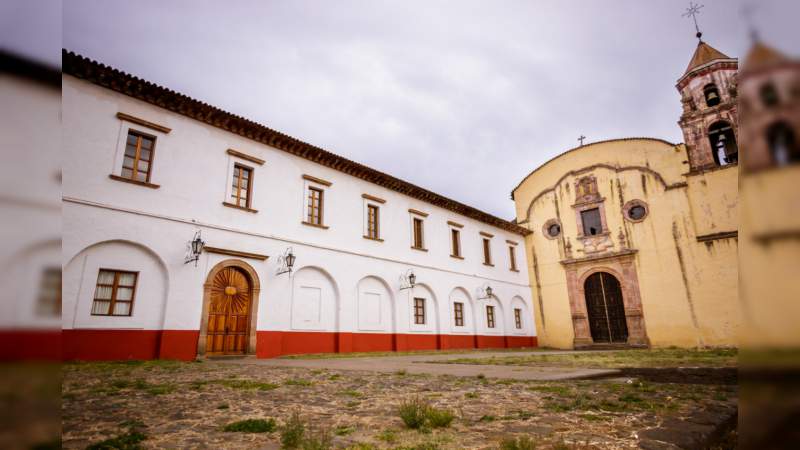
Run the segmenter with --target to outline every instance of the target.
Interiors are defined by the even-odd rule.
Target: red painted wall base
[[[30,361],[34,360],[41,361],[60,361],[62,350],[61,346],[62,342],[61,330],[14,329],[0,330],[0,361],[19,361],[26,360]]]
[[[258,358],[269,358],[292,354],[432,350],[440,349],[507,348],[537,347],[537,338],[529,336],[402,334],[371,333],[258,331],[256,347]],[[64,330],[62,334],[63,360],[102,360],[161,359],[191,360],[196,357],[199,331],[185,330]]]

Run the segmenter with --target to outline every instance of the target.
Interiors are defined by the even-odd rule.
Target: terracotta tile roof
[[[749,72],[754,71],[777,64],[788,61],[788,59],[785,55],[773,48],[766,45],[759,41],[756,41],[751,48],[746,56],[742,70],[742,72]]]
[[[731,59],[731,58],[702,41],[700,41],[690,62],[684,74],[685,75],[698,67],[717,59]]]
[[[64,73],[165,109],[261,143],[408,196],[519,235],[531,234],[526,228],[438,194],[287,135],[250,120],[110,67],[70,51],[62,49],[62,69]]]

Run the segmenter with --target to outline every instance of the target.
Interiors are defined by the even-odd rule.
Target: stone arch
[[[476,314],[474,301],[472,297],[464,287],[458,286],[453,289],[449,295],[448,310],[448,314],[451,331],[455,333],[477,334],[476,321]],[[453,304],[458,300],[463,300],[465,310],[464,311],[464,326],[460,327],[455,327],[454,316],[454,308]]]
[[[169,274],[166,263],[156,252],[142,243],[121,239],[112,239],[94,243],[80,250],[68,260],[63,271],[63,283],[64,315],[62,323],[66,325],[71,321],[69,328],[130,328],[163,329],[169,290]],[[112,319],[102,316],[93,316],[89,314],[99,268],[140,271],[131,316],[116,316]],[[148,276],[148,272],[155,272],[155,277]],[[88,302],[88,307],[83,305]],[[158,308],[157,312],[152,310]]]
[[[255,269],[244,261],[237,259],[226,259],[216,264],[209,272],[203,285],[203,304],[202,308],[200,330],[198,342],[198,356],[204,356],[206,353],[206,341],[208,329],[208,317],[211,300],[211,290],[214,278],[224,269],[232,267],[239,269],[246,275],[250,284],[250,291],[251,297],[247,347],[246,354],[255,354],[257,341],[256,334],[258,311],[260,292],[260,280]]]
[[[390,286],[383,278],[372,275],[367,275],[357,282],[357,309],[357,325],[360,331],[380,331],[396,333],[396,304],[392,290]],[[377,310],[374,304],[368,302],[379,301]],[[374,321],[376,314],[379,320]],[[365,295],[367,295],[374,298],[366,298]],[[379,296],[375,299],[373,296]]]
[[[330,273],[321,267],[308,265],[298,269],[292,276],[292,284],[290,312],[290,320],[291,328],[297,330],[332,331],[339,331],[339,301],[340,297],[338,285]]]

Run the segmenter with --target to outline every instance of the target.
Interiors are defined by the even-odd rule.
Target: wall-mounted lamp
[[[184,264],[191,262],[195,262],[195,267],[197,267],[197,263],[204,247],[205,243],[201,238],[201,230],[196,230],[194,237],[191,241],[187,243],[187,252],[186,252]]]
[[[493,294],[491,286],[490,287],[487,283],[485,285],[479,288],[478,291],[478,299],[481,300],[485,300],[493,298]]]
[[[292,271],[296,256],[293,254],[292,247],[286,249],[283,255],[279,256],[278,261],[278,268],[275,275],[278,275]]]
[[[414,274],[412,269],[408,269],[404,274],[400,276],[400,290],[411,289],[415,286],[416,282],[416,275]]]

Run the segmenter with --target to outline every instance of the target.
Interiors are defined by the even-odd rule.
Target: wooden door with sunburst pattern
[[[251,304],[251,286],[247,275],[239,269],[234,267],[226,267],[215,276],[212,282],[206,342],[206,354],[242,354],[246,353],[250,318]]]

